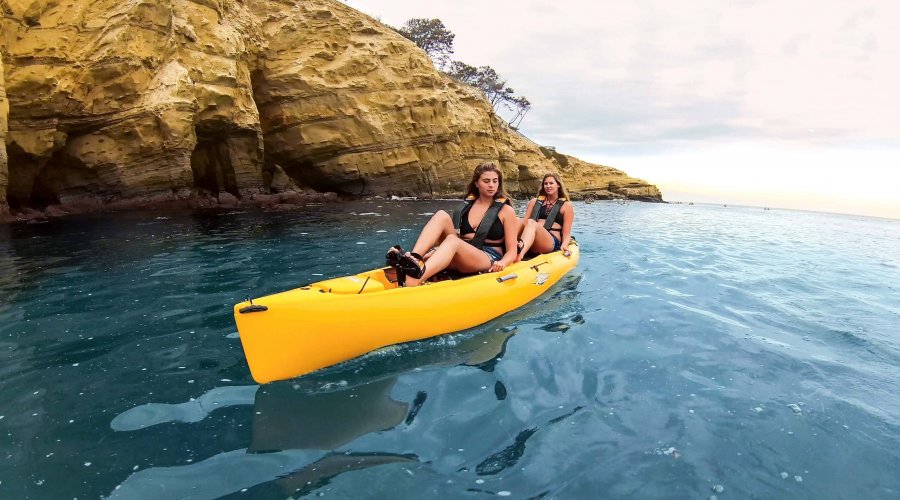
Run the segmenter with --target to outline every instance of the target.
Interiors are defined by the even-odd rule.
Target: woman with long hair
[[[574,218],[574,211],[571,203],[567,203],[568,195],[558,174],[548,173],[542,178],[542,185],[537,198],[531,199],[526,209],[521,232],[520,246],[514,262],[520,262],[528,252],[540,254],[561,250],[566,253],[571,240],[571,231]]]
[[[508,197],[503,187],[503,172],[493,163],[487,162],[476,166],[468,186],[466,202],[459,213],[457,222],[448,212],[441,210],[434,214],[422,230],[412,250],[406,253],[398,246],[391,247],[386,257],[388,264],[398,269],[400,284],[404,286],[417,286],[444,269],[450,268],[464,273],[491,272],[499,271],[515,261],[517,236],[519,224],[513,208],[507,203]]]

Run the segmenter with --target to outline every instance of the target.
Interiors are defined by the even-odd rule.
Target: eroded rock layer
[[[0,59],[0,218],[8,214],[8,204],[6,196],[8,185],[8,164],[6,150],[6,140],[8,113],[9,108],[5,90],[4,75],[4,68],[1,56]]]
[[[512,193],[534,193],[544,172],[559,171],[571,190],[603,196],[661,200],[657,188],[611,168],[591,165],[540,147],[506,126],[479,92],[439,73],[422,51],[384,25],[334,0],[0,0],[2,23],[0,43],[0,210],[62,212],[88,209],[181,205],[199,206],[296,203],[323,191],[355,196],[377,195],[438,196],[459,194],[475,164],[485,159],[500,162]]]

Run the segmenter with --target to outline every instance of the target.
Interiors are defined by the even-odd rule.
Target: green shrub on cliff
[[[423,49],[436,64],[442,70],[450,61],[450,56],[453,52],[453,43],[455,35],[446,28],[441,20],[437,19],[414,18],[405,22],[403,26],[396,30],[402,35],[415,43],[419,47]]]
[[[435,63],[439,69],[458,81],[480,89],[494,108],[502,106],[516,113],[509,122],[512,127],[518,126],[532,105],[524,96],[515,97],[515,92],[497,72],[489,66],[475,67],[460,61],[451,61],[450,56],[453,52],[453,44],[455,35],[446,28],[440,19],[413,18],[405,22],[402,27],[395,30],[424,50]]]

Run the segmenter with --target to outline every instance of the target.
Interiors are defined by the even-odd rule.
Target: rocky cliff
[[[184,205],[193,206],[267,205],[302,202],[317,193],[330,192],[353,196],[379,195],[458,196],[476,163],[489,159],[502,165],[511,193],[535,193],[543,172],[559,171],[572,192],[660,201],[657,188],[612,168],[588,164],[538,146],[512,129],[496,115],[480,93],[439,73],[422,51],[384,25],[334,0],[0,0],[0,54],[0,211],[60,213],[107,208]]]
[[[4,75],[4,68],[2,58],[0,56],[0,218],[5,218],[9,210],[6,194],[8,185],[8,162],[6,152],[6,140],[8,112],[9,108],[5,90]]]

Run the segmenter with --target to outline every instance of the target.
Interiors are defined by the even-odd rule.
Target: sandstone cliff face
[[[180,204],[199,206],[299,202],[311,192],[335,192],[350,195],[458,196],[476,163],[487,160],[500,162],[512,193],[535,193],[544,172],[559,171],[572,192],[661,200],[656,188],[613,169],[591,165],[541,148],[505,125],[479,93],[437,72],[425,54],[389,28],[339,2],[321,0],[0,0],[2,27],[0,39],[0,210],[47,209],[54,213],[87,209]]]
[[[4,79],[4,68],[1,56],[0,59],[0,218],[8,214],[8,203],[6,197],[8,182],[8,164],[6,152],[6,140],[8,112],[9,107],[6,95]]]

